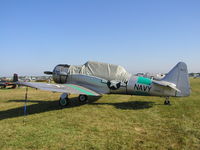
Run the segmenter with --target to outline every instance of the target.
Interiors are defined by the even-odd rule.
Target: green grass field
[[[171,98],[171,106],[163,105],[164,98],[156,97],[129,96],[125,95],[106,95],[100,98],[90,97],[88,104],[81,104],[77,102],[76,97],[71,96],[72,101],[71,105],[63,109],[59,108],[57,100],[61,94],[37,90],[29,88],[27,108],[28,116],[24,117],[23,109],[24,103],[25,88],[11,89],[0,89],[0,149],[21,149],[58,149],[77,150],[92,149],[102,150],[106,149],[115,150],[117,149],[122,150],[132,149],[141,150],[147,149],[170,150],[196,150],[200,149],[200,79],[191,79],[191,83],[192,93],[190,97],[180,98]]]

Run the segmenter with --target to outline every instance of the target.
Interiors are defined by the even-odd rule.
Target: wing
[[[89,88],[84,87],[84,85],[79,86],[81,85],[71,84],[53,84],[43,83],[27,82],[17,82],[18,85],[21,85],[34,88],[48,91],[57,92],[65,93],[76,94],[81,94],[94,96],[98,96],[102,93],[98,93],[94,91],[89,89]]]

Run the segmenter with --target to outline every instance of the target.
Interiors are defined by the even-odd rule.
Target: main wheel
[[[79,98],[78,98],[80,102],[84,102],[88,100],[88,99],[87,95],[79,95]]]
[[[170,101],[168,100],[169,101],[165,100],[164,103],[166,105],[170,105]]]
[[[68,96],[68,94],[64,93],[60,96],[59,105],[63,107],[67,106],[70,102]]]

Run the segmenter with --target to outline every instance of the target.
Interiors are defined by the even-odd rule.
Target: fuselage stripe
[[[141,84],[150,85],[151,85],[152,81],[151,79],[142,77],[138,77],[137,83]]]
[[[71,85],[68,84],[66,85],[77,90],[86,94],[87,95],[95,96],[94,95],[94,94],[90,92],[80,88],[74,85],[69,84]]]

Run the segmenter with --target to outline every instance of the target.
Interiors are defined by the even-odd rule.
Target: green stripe
[[[150,85],[151,85],[152,82],[151,79],[142,77],[138,77],[137,83],[141,84]]]
[[[74,85],[70,85],[68,84],[67,86],[71,87],[77,90],[86,94],[87,95],[95,96],[94,95],[94,94],[85,90],[78,87]]]

